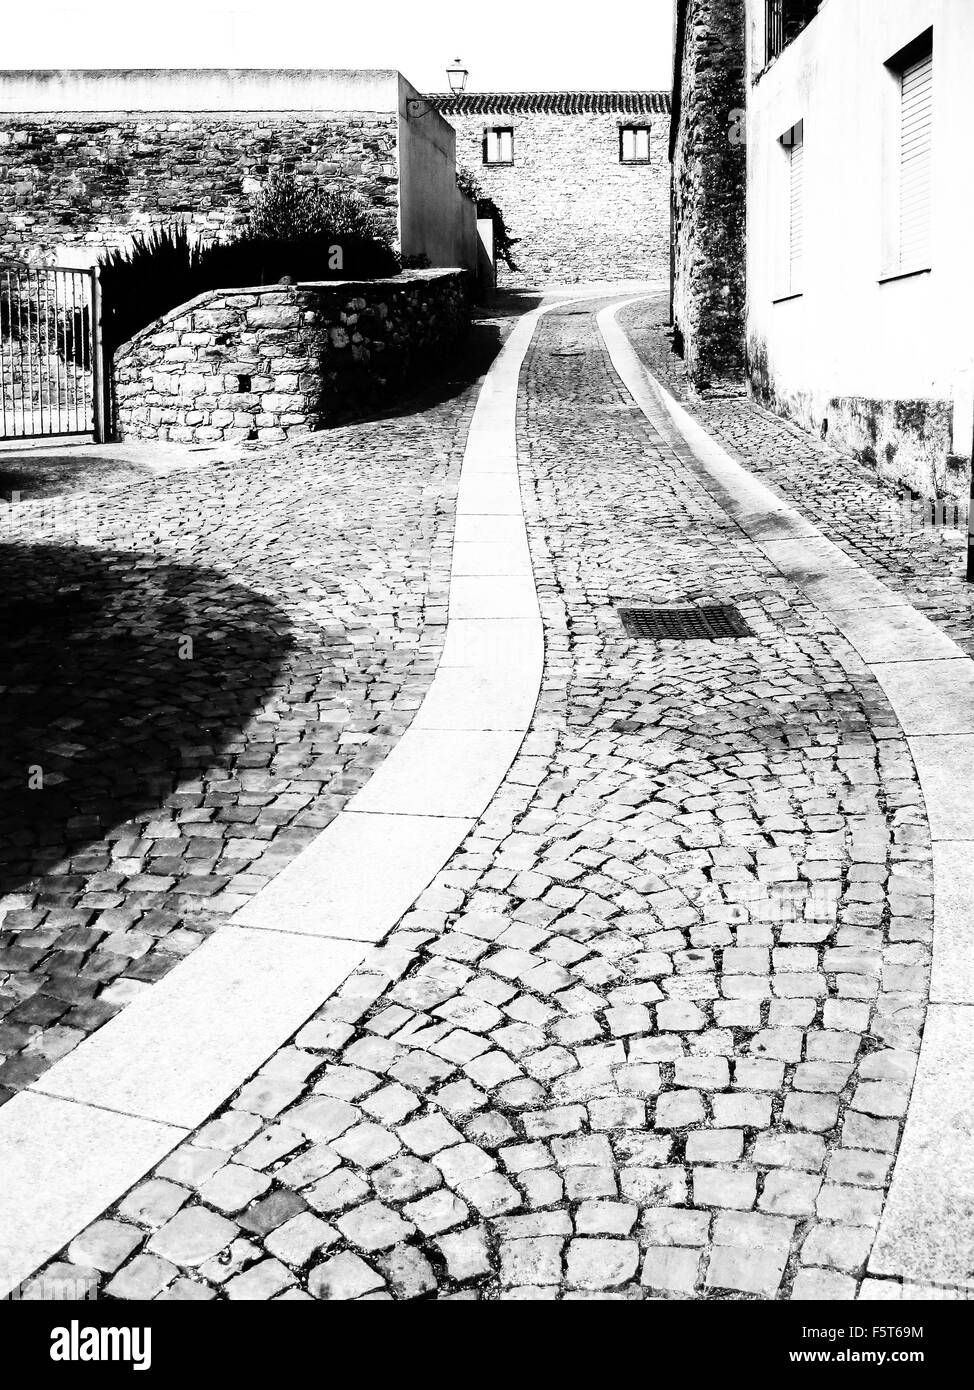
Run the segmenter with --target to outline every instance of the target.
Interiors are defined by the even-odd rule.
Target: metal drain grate
[[[630,637],[657,640],[691,641],[749,637],[754,635],[734,605],[710,605],[693,608],[646,609],[624,608],[618,610],[625,631]]]

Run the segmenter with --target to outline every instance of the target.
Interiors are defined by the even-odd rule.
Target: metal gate
[[[13,267],[0,269],[0,439],[72,435],[88,435],[100,441],[105,439],[105,409],[100,337],[100,290],[97,270]]]

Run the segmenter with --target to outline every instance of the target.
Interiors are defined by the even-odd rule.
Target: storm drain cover
[[[691,608],[623,608],[618,610],[624,629],[629,636],[636,638],[685,641],[749,637],[754,635],[734,605],[710,605]]]

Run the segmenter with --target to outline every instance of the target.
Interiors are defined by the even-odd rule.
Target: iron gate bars
[[[98,271],[55,268],[11,267],[0,270],[0,438],[26,438],[55,435],[91,435],[104,439],[104,417],[98,322],[100,315]]]

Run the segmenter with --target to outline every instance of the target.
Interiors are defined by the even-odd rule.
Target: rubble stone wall
[[[285,171],[359,194],[374,208],[390,240],[397,245],[399,186],[397,161],[398,115],[394,112],[195,112],[93,113],[16,115],[0,113],[0,260],[42,261],[58,248],[123,246],[132,234],[155,225],[183,223],[205,240],[221,239],[242,223],[252,195],[273,171]]]
[[[329,422],[387,402],[392,392],[422,366],[424,374],[446,358],[462,339],[469,321],[469,277],[461,271],[414,271],[393,278],[212,291],[176,308],[118,349],[114,359],[115,426],[118,437],[188,441],[249,440],[276,441],[326,426]]]
[[[745,214],[746,205],[745,72],[745,0],[680,0],[678,7],[678,38],[673,156],[674,254],[674,323],[683,341],[689,378],[698,391],[742,389],[745,371]]]

